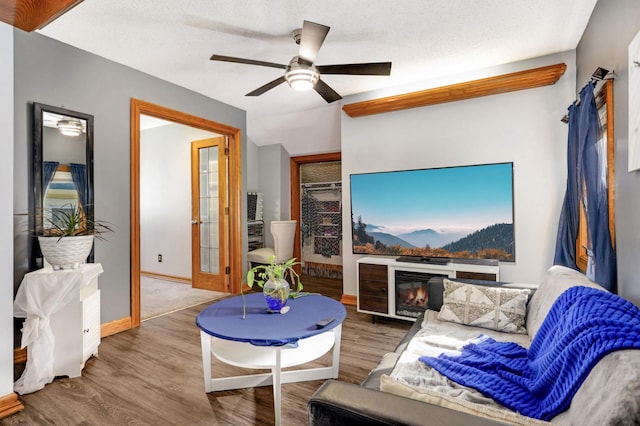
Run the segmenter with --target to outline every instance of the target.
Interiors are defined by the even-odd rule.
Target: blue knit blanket
[[[577,286],[567,290],[556,300],[531,343],[529,350],[510,342],[499,342],[485,336],[477,342],[466,345],[458,356],[443,354],[436,358],[424,356],[419,359],[459,384],[474,388],[512,410],[533,418],[548,420],[568,408],[574,395],[597,362],[610,352],[625,349],[640,349],[640,310],[631,303],[616,295],[592,288]]]

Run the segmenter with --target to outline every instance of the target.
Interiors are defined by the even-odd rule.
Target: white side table
[[[56,270],[45,268],[26,274],[18,290],[14,304],[14,317],[26,318],[23,328],[22,342],[21,346],[29,348],[26,367],[22,375],[14,384],[14,390],[21,394],[33,392],[42,388],[56,376],[67,376],[71,378],[80,376],[86,360],[92,355],[97,355],[100,342],[100,291],[98,287],[98,277],[103,271],[101,264],[82,264],[79,268],[71,270]]]
[[[342,323],[346,316],[346,310],[341,303],[320,295],[309,295],[288,301],[291,310],[285,315],[267,313],[266,303],[262,294],[254,293],[240,297],[233,297],[216,302],[201,312],[196,319],[196,324],[200,328],[205,390],[207,392],[268,385],[273,385],[275,425],[279,426],[281,422],[281,384],[338,377]],[[268,369],[270,373],[247,374],[238,376],[212,378],[211,354],[222,362],[247,369]],[[316,359],[328,352],[333,347],[332,362],[330,366],[314,368],[301,368],[283,371],[282,368],[298,366]],[[316,322],[331,316],[333,321],[324,328],[317,329]],[[246,318],[242,319],[244,302],[246,302]]]

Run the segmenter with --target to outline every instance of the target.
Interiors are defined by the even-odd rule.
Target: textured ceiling
[[[339,123],[340,100],[329,106],[315,91],[297,92],[283,84],[258,97],[244,97],[247,93],[282,75],[283,70],[259,66],[209,61],[210,55],[217,54],[287,64],[298,49],[289,33],[307,20],[330,26],[330,31],[316,59],[317,65],[388,61],[393,63],[391,77],[326,75],[322,79],[343,96],[376,89],[387,88],[559,52],[575,49],[597,0],[406,0],[400,1],[366,0],[86,0],[40,31],[44,35],[179,85],[247,111],[247,135],[257,144],[283,143],[300,129],[307,131],[316,128],[322,138],[335,137],[332,131],[318,127],[317,121]]]

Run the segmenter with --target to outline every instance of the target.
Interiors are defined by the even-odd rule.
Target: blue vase
[[[263,292],[270,312],[279,312],[287,303],[290,291],[289,282],[283,279],[278,280],[268,280],[263,286]]]

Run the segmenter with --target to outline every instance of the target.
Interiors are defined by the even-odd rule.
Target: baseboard
[[[357,296],[353,295],[343,294],[341,298],[341,303],[345,304],[346,305],[351,305],[356,306],[357,304]]]
[[[27,348],[15,348],[14,351],[14,364],[21,364],[26,363],[27,359]]]
[[[132,325],[131,317],[126,317],[121,319],[106,323],[101,324],[101,336],[102,338],[124,331],[131,329],[131,323]]]
[[[15,413],[24,409],[23,404],[18,400],[18,396],[14,393],[11,393],[0,398],[0,419],[7,417]]]
[[[192,279],[187,277],[180,277],[162,274],[151,272],[145,271],[141,271],[139,275],[168,281],[183,283],[191,285],[192,283]]]

